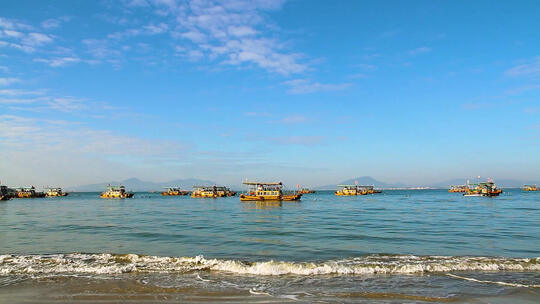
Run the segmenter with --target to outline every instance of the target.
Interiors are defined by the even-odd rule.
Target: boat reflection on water
[[[282,207],[282,201],[252,201],[250,202],[245,202],[243,205],[245,209],[254,209],[267,210],[274,209]]]

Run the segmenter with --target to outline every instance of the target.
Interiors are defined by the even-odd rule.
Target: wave
[[[190,257],[166,257],[130,254],[94,254],[73,253],[69,254],[23,255],[0,255],[0,275],[23,274],[109,274],[136,273],[187,273],[197,271],[217,271],[237,274],[260,275],[341,275],[443,273],[462,271],[516,271],[521,272],[540,271],[540,258],[474,257],[394,255],[370,255],[347,259],[318,262],[297,262],[275,261],[248,262],[239,260],[207,259],[202,256]]]

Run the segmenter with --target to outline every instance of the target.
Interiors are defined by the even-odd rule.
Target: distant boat
[[[370,186],[350,185],[336,185],[339,189],[333,193],[337,196],[354,196],[371,194],[378,193],[382,193],[382,190],[378,189],[374,189],[374,186]]]
[[[523,191],[540,191],[540,189],[536,184],[534,185],[524,185],[523,187]]]
[[[162,192],[161,191],[161,195],[166,196],[184,196],[189,194],[190,192],[187,190],[182,190],[178,187],[165,187],[166,191]]]
[[[17,198],[41,198],[45,197],[45,193],[36,191],[35,186],[30,186],[32,187],[25,187],[17,188],[15,191],[15,195],[12,197]]]
[[[298,189],[298,193],[302,194],[306,194],[317,193],[315,192],[317,191],[313,190],[307,188],[303,188],[299,190]]]
[[[6,201],[11,199],[10,191],[9,190],[7,186],[0,186],[0,201]]]
[[[46,188],[47,192],[46,190],[45,195],[48,197],[61,197],[66,196],[69,194],[65,192],[63,192],[62,188],[58,187],[56,188]]]
[[[101,198],[122,198],[120,199],[126,198],[130,198],[134,196],[134,193],[128,192],[126,191],[124,186],[114,186],[108,185],[107,190],[100,195]]]
[[[236,192],[232,191],[228,188],[223,186],[194,186],[192,192],[191,197],[196,198],[209,198],[228,197],[235,196]]]
[[[468,197],[475,196],[479,196],[490,197],[499,196],[500,193],[502,193],[502,189],[497,188],[497,187],[493,182],[488,179],[488,182],[484,182],[475,184],[468,184],[467,190],[463,195]]]
[[[448,191],[448,192],[455,193],[460,193],[467,192],[468,186],[466,185],[452,185]]]
[[[248,186],[247,192],[240,194],[240,201],[292,201],[299,200],[303,194],[297,193],[284,193],[283,189],[283,184],[280,182],[252,182],[246,181],[242,183]]]

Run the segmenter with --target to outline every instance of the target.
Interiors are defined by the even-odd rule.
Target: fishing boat
[[[491,181],[488,178],[488,181],[474,184],[469,184],[468,183],[466,192],[463,195],[468,197],[473,196],[479,196],[490,197],[499,196],[500,193],[502,193],[502,189],[497,188],[495,184]]]
[[[120,199],[126,198],[130,198],[134,196],[134,193],[128,192],[126,191],[124,186],[114,186],[108,185],[107,187],[107,191],[101,193],[100,197],[103,198],[122,198]]]
[[[312,190],[308,188],[303,188],[299,190],[298,189],[298,193],[303,194],[307,194],[316,193],[316,191],[314,190]]]
[[[166,191],[161,192],[161,195],[166,196],[184,196],[189,194],[190,192],[187,190],[182,190],[178,187],[165,187]]]
[[[35,186],[30,186],[32,187],[26,187],[16,188],[14,198],[40,198],[45,197],[45,193],[36,191]]]
[[[383,191],[379,189],[375,189],[374,186],[370,185],[372,186],[358,186],[358,187],[361,191],[366,193],[367,194],[383,193],[381,192]]]
[[[540,189],[536,184],[534,185],[524,185],[523,187],[523,191],[540,191]]]
[[[467,192],[468,186],[466,185],[451,185],[449,190],[448,191],[448,192],[453,193],[462,193]]]
[[[226,197],[235,196],[236,192],[232,191],[228,188],[223,186],[217,186],[213,185],[215,186],[194,186],[192,192],[191,197],[196,198],[211,198]]]
[[[6,201],[11,199],[12,197],[11,195],[8,187],[3,185],[1,186],[0,187],[0,201]]]
[[[293,192],[294,193],[285,193],[283,190],[283,186],[282,182],[255,182],[245,181],[242,183],[248,187],[247,193],[240,194],[240,200],[243,201],[295,201],[301,198],[302,194]]]
[[[47,192],[46,190],[45,195],[48,197],[61,197],[66,196],[69,194],[65,192],[63,192],[62,188],[58,187],[56,188],[46,188]]]
[[[338,189],[335,193],[336,196],[348,196],[367,195],[369,190],[362,186],[354,185],[337,185]]]

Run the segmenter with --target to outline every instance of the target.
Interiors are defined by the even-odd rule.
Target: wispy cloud
[[[41,62],[46,64],[52,67],[60,67],[65,66],[69,64],[76,63],[81,61],[81,59],[77,57],[61,57],[57,58],[50,58],[52,59],[38,58],[34,59],[35,62]]]
[[[295,80],[290,80],[283,83],[285,85],[289,87],[288,92],[292,94],[305,94],[318,92],[333,91],[337,91],[346,89],[352,85],[349,83],[341,83],[335,84],[315,82],[307,79],[293,79]]]
[[[5,86],[7,86],[16,83],[20,82],[20,79],[12,77],[0,77],[0,85]]]
[[[308,120],[306,116],[296,114],[298,115],[293,115],[285,117],[279,120],[280,123],[287,124],[294,124],[306,122]]]
[[[323,143],[326,138],[327,137],[321,136],[283,136],[281,137],[273,137],[268,139],[268,141],[278,144],[285,145],[293,145],[312,146],[319,145]]]
[[[428,47],[424,46],[422,46],[408,51],[408,54],[411,55],[417,55],[425,53],[431,52],[432,49]]]
[[[46,29],[51,29],[58,28],[62,23],[70,21],[72,18],[68,16],[63,16],[61,17],[48,19],[41,22],[41,27],[45,28]]]
[[[535,76],[540,75],[540,56],[534,58],[523,64],[518,65],[509,69],[505,71],[505,75],[514,77],[523,76]]]

